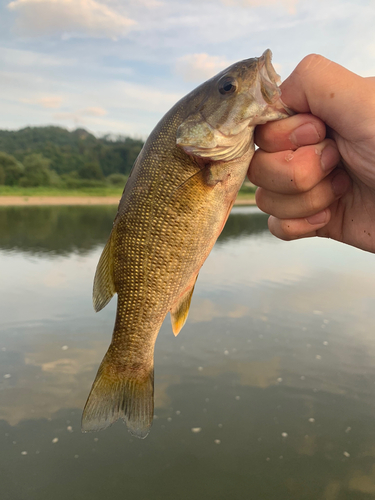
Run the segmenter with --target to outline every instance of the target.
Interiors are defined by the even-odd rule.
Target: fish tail
[[[120,418],[124,419],[131,434],[142,439],[148,435],[153,420],[154,402],[154,374],[153,361],[151,366],[134,368],[123,364],[114,364],[108,360],[106,355],[101,363],[83,412],[82,421],[82,432],[89,432],[102,430],[108,427]]]

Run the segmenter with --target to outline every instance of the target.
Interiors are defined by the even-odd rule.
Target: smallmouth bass
[[[248,169],[254,150],[253,133],[256,125],[287,117],[288,113],[280,100],[279,79],[271,63],[271,53],[268,49],[260,58],[251,58],[234,64],[198,87],[183,98],[166,114],[151,133],[136,161],[122,195],[109,239],[99,260],[94,281],[93,299],[95,311],[99,311],[109,302],[114,294],[118,294],[117,312],[112,340],[99,369],[84,409],[82,420],[82,431],[95,431],[107,428],[120,417],[124,419],[131,434],[141,438],[146,437],[152,422],[154,406],[154,345],[164,318],[170,311],[173,333],[177,335],[186,321],[194,288],[199,271],[223,228]]]

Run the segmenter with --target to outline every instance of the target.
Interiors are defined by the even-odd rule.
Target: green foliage
[[[115,186],[124,187],[127,180],[127,177],[124,175],[117,173],[116,173],[109,175],[107,178],[107,182],[111,185]]]
[[[6,153],[0,151],[0,185],[8,185],[10,186],[17,185],[20,179],[24,172],[24,168],[22,164],[13,156]]]
[[[50,160],[44,158],[42,154],[33,153],[24,157],[24,175],[20,178],[19,183],[20,186],[28,187],[41,186],[48,186],[51,182],[49,165],[50,167]]]
[[[79,168],[78,173],[80,178],[84,179],[99,180],[103,180],[104,176],[101,168],[99,164],[95,162],[89,162],[85,163]]]
[[[8,131],[0,130],[0,151],[0,155],[10,156],[17,165],[12,178],[6,171],[5,184],[18,185],[20,177],[24,177],[22,170],[22,164],[27,156],[34,154],[38,154],[49,161],[49,171],[55,173],[54,182],[67,175],[79,174],[79,178],[83,180],[104,181],[104,177],[113,174],[128,175],[143,145],[143,141],[120,136],[115,138],[108,136],[97,138],[82,128],[71,132],[60,127],[48,126],[50,127],[29,127],[16,131]],[[47,182],[47,175],[40,175],[39,179],[43,182]],[[32,182],[36,181],[37,175],[35,175]],[[0,182],[3,177],[0,172]],[[0,166],[4,167],[0,159]],[[27,179],[21,182],[29,182]]]

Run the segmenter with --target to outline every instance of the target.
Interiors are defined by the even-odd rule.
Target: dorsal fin
[[[113,254],[114,232],[114,228],[103,250],[97,266],[94,280],[93,293],[93,303],[95,311],[97,312],[104,308],[109,302],[116,291],[114,283],[113,268]]]
[[[174,333],[176,337],[184,325],[186,321],[189,311],[191,301],[195,285],[198,275],[197,275],[191,288],[186,291],[173,306],[170,311],[173,334]]]

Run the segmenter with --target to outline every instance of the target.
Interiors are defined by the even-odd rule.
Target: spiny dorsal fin
[[[114,230],[113,230],[104,248],[98,263],[94,279],[93,294],[93,303],[95,311],[97,312],[104,308],[109,302],[116,291],[114,283],[113,270],[113,251]]]
[[[194,280],[192,287],[187,290],[179,299],[177,303],[172,307],[170,311],[172,327],[173,332],[176,337],[186,322],[189,311],[191,301],[194,289],[195,284],[198,276]]]

